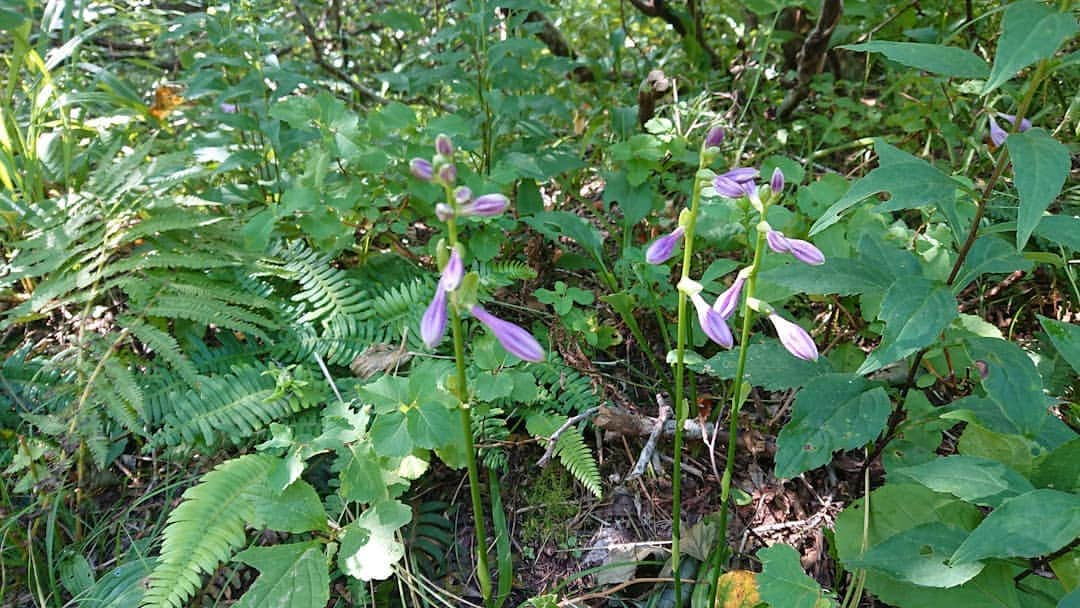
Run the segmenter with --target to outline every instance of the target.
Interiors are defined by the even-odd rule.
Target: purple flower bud
[[[543,361],[545,357],[545,352],[535,338],[526,330],[515,324],[500,319],[490,314],[477,304],[471,308],[472,314],[489,328],[503,347],[512,354],[525,361],[538,362]]]
[[[816,345],[810,335],[800,326],[779,316],[774,312],[767,316],[772,323],[783,346],[793,355],[798,358],[809,361],[816,361],[819,355]]]
[[[421,180],[430,181],[433,179],[433,168],[431,163],[427,160],[419,158],[415,158],[410,161],[410,170],[413,175]]]
[[[824,264],[825,258],[822,252],[815,246],[808,241],[797,239],[786,239],[789,246],[789,251],[795,258],[804,263],[810,265],[819,265]]]
[[[1018,129],[1018,132],[1024,132],[1032,127],[1031,121],[1025,118],[1021,120],[1021,123]],[[1010,124],[1015,126],[1016,120],[1016,116],[1008,114],[1001,113],[997,113],[998,117],[999,117],[1009,122]]]
[[[456,203],[460,205],[466,203],[472,199],[472,194],[471,189],[466,186],[462,186],[455,189],[454,194]]]
[[[741,185],[744,192],[754,209],[761,213],[764,213],[764,206],[760,198],[758,186],[752,181],[744,182]]]
[[[441,287],[447,292],[453,292],[460,284],[464,275],[464,269],[463,262],[457,248],[453,248],[445,266],[442,271],[440,281]]]
[[[435,149],[437,154],[444,156],[448,158],[452,156],[454,152],[454,148],[451,139],[446,134],[439,134],[435,141]]]
[[[774,251],[778,253],[789,253],[791,250],[790,242],[781,232],[769,229],[766,234],[767,245]]]
[[[1000,147],[1006,140],[1008,133],[1000,127],[992,115],[988,116],[989,122],[989,130],[991,139],[995,147]]]
[[[742,289],[745,282],[746,278],[740,273],[730,287],[721,294],[717,299],[712,308],[720,314],[725,319],[729,319],[738,306]]]
[[[743,197],[745,193],[740,183],[723,175],[718,175],[713,180],[713,188],[719,194],[727,198],[736,199]]]
[[[225,103],[221,103],[219,106],[220,111],[227,114],[235,114],[238,110],[238,106],[235,104]]]
[[[460,207],[460,215],[466,215],[488,217],[496,216],[504,212],[509,205],[509,199],[504,195],[497,193],[493,193],[480,196]]]
[[[441,166],[438,171],[438,177],[441,182],[446,185],[451,186],[455,183],[457,175],[456,166],[450,162]]]
[[[715,147],[719,147],[723,141],[725,134],[723,129],[719,127],[715,127],[709,131],[705,139],[704,145],[706,148]]]
[[[448,320],[447,305],[447,293],[440,281],[437,287],[434,297],[422,316],[420,330],[422,339],[429,348],[433,348],[439,344],[445,335]]]
[[[783,173],[779,167],[778,167],[773,170],[770,182],[770,188],[773,194],[777,194],[781,192],[785,185],[785,179]]]
[[[710,339],[725,348],[731,348],[733,344],[733,336],[723,316],[707,304],[700,293],[695,293],[690,296],[697,311],[699,322],[703,330]]]
[[[454,208],[445,203],[438,203],[435,207],[435,212],[438,219],[443,222],[446,222],[455,215]]]
[[[668,260],[673,254],[676,247],[680,242],[685,231],[683,227],[679,226],[670,233],[657,239],[648,247],[645,257],[646,261],[651,264],[660,264]]]

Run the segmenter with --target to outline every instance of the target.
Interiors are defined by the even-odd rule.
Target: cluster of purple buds
[[[457,171],[453,161],[454,148],[449,136],[440,133],[435,142],[435,158],[431,161],[416,157],[410,161],[410,171],[417,178],[442,185],[449,192],[453,189],[449,202],[437,204],[435,210],[439,221],[448,222],[459,216],[493,217],[503,213],[509,206],[509,198],[499,193],[487,194],[474,198],[471,189],[466,186],[455,187]],[[460,286],[464,278],[464,264],[458,247],[451,247],[450,255],[442,269],[434,297],[422,317],[420,329],[423,341],[430,348],[436,347],[443,339],[447,330],[450,295]],[[487,326],[506,350],[522,360],[538,362],[545,358],[544,349],[528,331],[510,322],[499,319],[478,305],[467,306],[473,316]]]
[[[695,307],[700,325],[710,339],[725,348],[732,348],[733,336],[727,324],[739,305],[742,290],[749,277],[750,267],[741,269],[732,284],[710,306],[701,294],[702,286],[696,281],[686,278],[679,282],[678,289],[689,297]],[[819,355],[812,338],[802,327],[778,315],[770,305],[748,297],[748,305],[767,317],[773,325],[781,343],[792,355],[805,360],[815,361]],[[746,197],[757,211],[764,214],[765,208],[756,180],[760,172],[753,168],[739,167],[713,177],[711,185],[716,194],[733,199]],[[763,219],[757,229],[764,233],[770,249],[775,252],[790,254],[801,262],[812,265],[824,264],[825,257],[819,249],[807,241],[787,237],[782,233],[773,229]],[[678,227],[670,233],[657,239],[646,249],[646,261],[653,264],[666,262],[681,244],[685,231],[685,217],[681,215]],[[784,173],[778,168],[773,171],[766,189],[770,203],[778,198],[785,185]],[[723,137],[714,138],[715,129],[706,139],[705,150],[718,145]]]
[[[995,147],[1000,147],[1005,141],[1009,133],[1001,128],[994,118],[994,114],[988,114],[990,135],[992,141]],[[1018,133],[1026,131],[1032,127],[1032,123],[1027,119],[1022,119],[1018,128],[1016,125],[1016,116],[997,112],[997,116],[1017,128]]]

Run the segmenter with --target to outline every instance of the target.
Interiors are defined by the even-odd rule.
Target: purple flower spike
[[[741,272],[736,278],[732,285],[718,297],[712,308],[717,312],[725,319],[729,319],[738,306],[742,289],[746,279]]]
[[[781,232],[774,230],[768,230],[766,234],[767,245],[774,251],[778,253],[787,253],[791,252],[791,246],[790,242]]]
[[[434,297],[422,317],[420,329],[422,339],[429,348],[433,348],[439,344],[445,335],[448,320],[447,303],[447,294],[441,280],[437,287]]]
[[[538,342],[528,331],[517,325],[500,319],[489,313],[477,304],[471,308],[472,314],[489,328],[503,347],[512,354],[525,361],[536,362],[544,361],[545,352]]]
[[[438,171],[438,179],[444,184],[451,186],[455,183],[457,175],[456,165],[448,163],[440,167]]]
[[[420,158],[415,158],[410,161],[410,172],[416,177],[422,180],[431,181],[434,174],[432,164],[427,160]]]
[[[447,292],[453,292],[460,284],[464,275],[464,268],[462,259],[457,249],[453,248],[451,253],[442,271],[440,279],[440,286]]]
[[[1006,140],[1008,133],[998,125],[993,116],[988,116],[989,122],[989,130],[991,139],[995,147],[1000,147]]]
[[[789,251],[795,258],[804,263],[810,265],[819,265],[824,264],[825,258],[822,252],[810,242],[798,239],[786,239],[789,246]]]
[[[1031,121],[1025,118],[1026,119],[1022,119],[1020,125],[1018,129],[1019,132],[1024,132],[1032,127]],[[1016,116],[1002,113],[998,113],[999,117],[1009,122],[1010,124],[1015,126],[1016,120]]]
[[[685,231],[683,227],[679,226],[672,232],[655,240],[647,249],[645,257],[646,261],[651,264],[661,264],[668,260],[673,254],[676,247],[680,242]]]
[[[496,216],[504,212],[509,205],[509,200],[505,195],[494,193],[480,196],[468,203],[461,206],[460,211],[462,215],[468,215],[486,217]]]
[[[800,326],[779,316],[775,312],[767,315],[776,330],[782,345],[793,355],[798,358],[809,361],[817,361],[819,354],[816,346],[810,335]]]
[[[451,139],[446,134],[439,134],[435,141],[435,149],[438,154],[448,158],[452,156],[454,152],[454,148]]]
[[[773,170],[770,182],[770,188],[773,194],[777,194],[781,192],[785,185],[785,179],[782,171],[778,167]]]
[[[745,194],[740,183],[723,175],[718,175],[713,180],[713,187],[716,192],[722,196],[733,199],[741,198]]]
[[[472,199],[472,194],[471,189],[466,186],[461,186],[454,190],[455,202],[460,205],[461,205],[466,203]]]
[[[715,147],[719,147],[723,141],[725,134],[723,128],[717,127],[710,130],[705,139],[704,144],[706,148]]]
[[[710,339],[725,348],[731,348],[733,344],[733,336],[723,316],[707,304],[699,292],[690,296],[697,311],[699,322],[703,330]]]

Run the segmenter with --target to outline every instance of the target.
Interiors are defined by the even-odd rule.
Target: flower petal
[[[422,180],[429,181],[433,178],[433,168],[430,161],[420,158],[415,158],[410,161],[410,172],[416,177]]]
[[[727,177],[724,175],[718,175],[713,180],[713,188],[719,194],[727,198],[736,199],[743,197],[745,193],[739,182]]]
[[[536,362],[544,361],[545,352],[538,342],[527,330],[513,323],[495,317],[478,305],[471,307],[472,314],[489,328],[503,347],[512,354],[525,361]]]
[[[445,266],[442,271],[440,281],[441,287],[447,292],[453,292],[460,284],[464,275],[464,268],[462,259],[457,248],[453,248]]]
[[[645,257],[646,261],[651,264],[660,264],[668,260],[673,254],[676,247],[680,242],[685,231],[683,227],[680,226],[670,233],[655,240],[647,249]]]
[[[705,148],[714,147],[719,147],[724,139],[725,133],[723,129],[719,127],[715,127],[709,131],[705,139],[704,144]]]
[[[816,346],[810,335],[800,326],[779,316],[775,312],[767,315],[777,332],[781,344],[793,355],[798,358],[809,361],[817,361],[819,354]]]
[[[440,134],[436,137],[435,144],[435,149],[437,154],[444,156],[448,158],[452,156],[454,152],[454,148],[450,137],[444,134]]]
[[[420,328],[422,340],[429,348],[433,348],[439,344],[445,335],[448,320],[447,303],[447,293],[440,282],[432,300],[422,317]]]
[[[1006,140],[1008,133],[998,125],[993,116],[988,116],[989,122],[989,129],[991,140],[995,147],[1000,147]]]
[[[785,185],[785,180],[784,175],[780,168],[778,167],[773,170],[770,182],[770,188],[773,194],[777,194],[781,192]]]
[[[759,176],[759,170],[751,167],[736,167],[720,175],[733,181],[741,183],[752,181]]]
[[[721,294],[711,308],[720,314],[725,319],[730,318],[738,306],[740,299],[741,291],[746,280],[740,273],[730,287]]]
[[[824,264],[825,258],[822,252],[810,242],[798,239],[786,239],[789,246],[789,251],[795,258],[804,263],[811,265],[819,265]]]
[[[460,211],[461,215],[466,215],[488,217],[496,216],[504,212],[509,205],[509,199],[504,195],[497,193],[483,195],[461,206]]]
[[[708,305],[699,293],[695,293],[690,297],[697,311],[699,323],[706,334],[710,339],[725,348],[731,348],[733,344],[733,336],[723,316]]]
[[[787,253],[791,251],[790,241],[781,232],[774,230],[768,230],[766,233],[766,238],[769,248],[778,253]]]

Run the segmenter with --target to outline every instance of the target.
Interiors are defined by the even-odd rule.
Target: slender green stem
[[[683,447],[683,429],[687,415],[687,408],[684,401],[685,349],[688,332],[687,305],[687,295],[680,289],[678,295],[678,313],[674,407],[676,415],[676,422],[674,439],[672,533],[672,567],[674,582],[675,608],[683,607],[680,569],[681,511],[681,459]],[[683,279],[688,279],[692,260],[694,233],[702,186],[700,178],[694,177],[691,207],[685,227],[683,257],[681,275]]]
[[[480,475],[477,462],[472,431],[470,400],[465,367],[464,346],[464,334],[459,313],[452,301],[449,309],[454,347],[454,355],[456,367],[456,377],[455,390],[459,399],[459,409],[461,416],[462,433],[464,441],[477,547],[477,578],[479,582],[485,606],[490,606],[493,597],[487,552],[487,539],[480,485]],[[457,232],[455,218],[451,217],[447,220],[449,246],[454,247],[457,243]],[[448,201],[453,204],[453,193],[447,188]]]
[[[725,544],[728,522],[728,505],[735,458],[739,411],[745,397],[743,378],[749,345],[749,336],[753,321],[754,312],[746,303],[748,299],[754,297],[756,292],[756,279],[766,240],[764,233],[758,231],[753,260],[747,278],[742,309],[743,320],[740,336],[739,349],[732,392],[725,466],[721,481],[721,509],[717,543]],[[712,572],[712,592],[714,605],[717,599],[718,581],[721,570],[720,557],[725,551],[714,551],[717,559]]]

